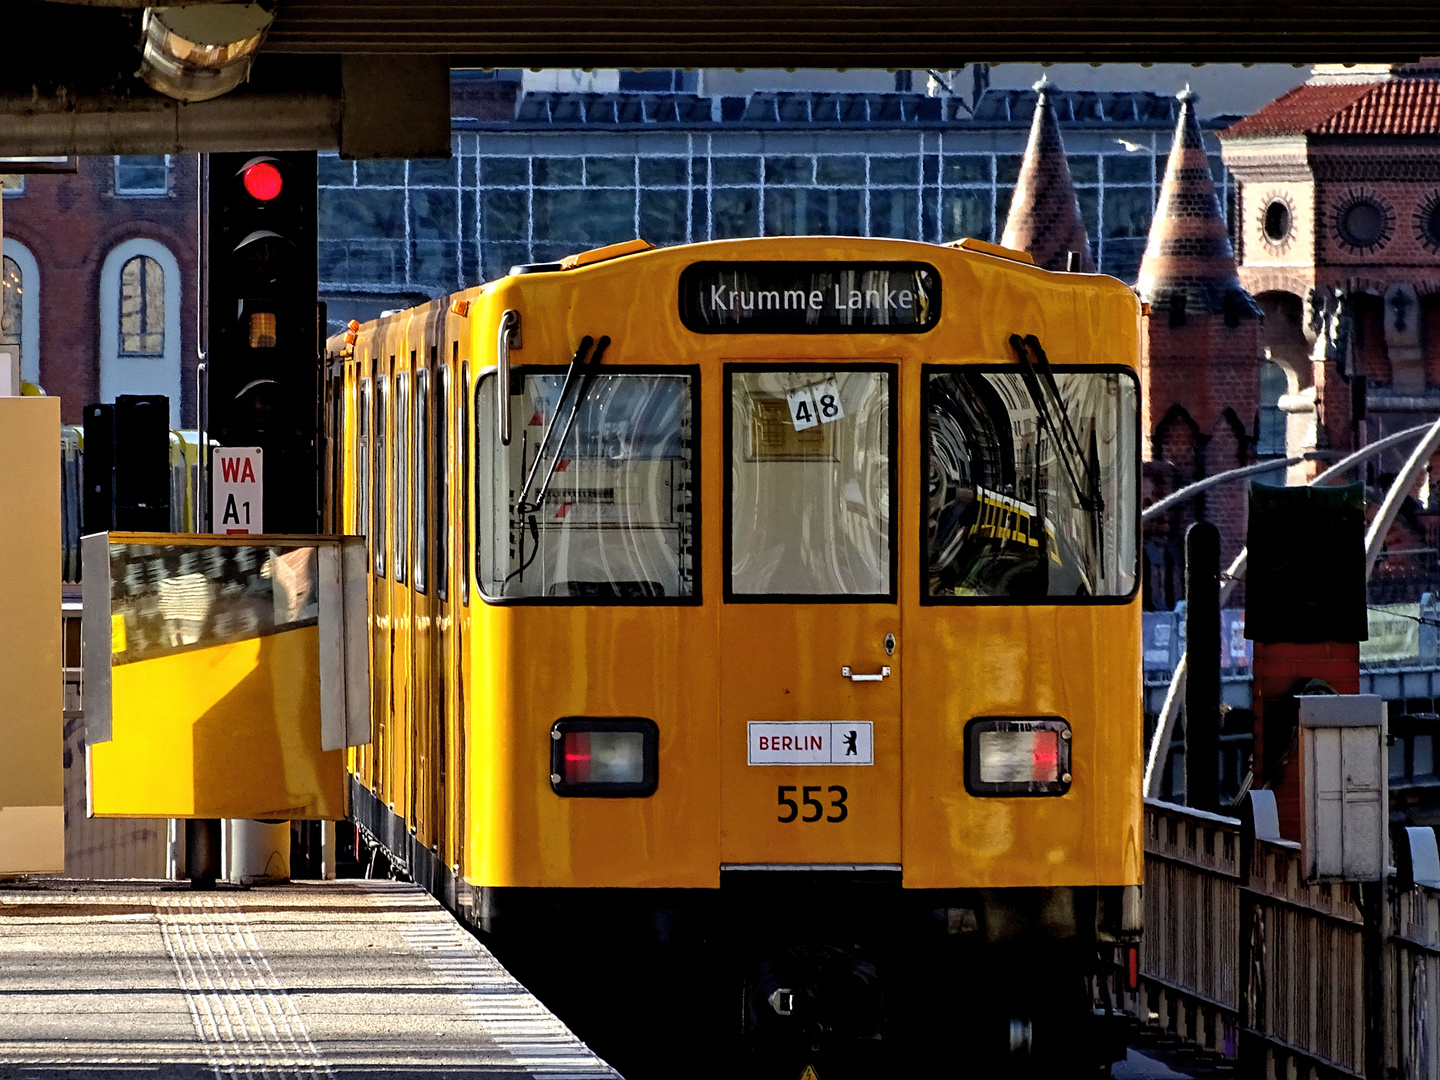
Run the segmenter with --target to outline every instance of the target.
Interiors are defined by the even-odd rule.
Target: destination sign
[[[680,315],[686,328],[701,333],[842,334],[850,333],[924,333],[938,322],[940,311],[940,277],[934,267],[919,262],[833,262],[769,261],[765,262],[700,262],[685,268],[680,277]]]

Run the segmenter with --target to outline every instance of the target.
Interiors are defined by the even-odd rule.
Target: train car
[[[370,546],[373,742],[352,752],[352,813],[392,862],[435,891],[521,971],[604,1017],[576,1027],[600,1047],[625,1024],[646,1034],[629,1075],[882,1075],[894,1052],[934,1053],[936,1039],[966,1059],[1103,1068],[1118,1052],[1105,978],[1138,938],[1142,865],[1137,353],[1140,303],[1114,278],[1040,271],[1025,255],[969,239],[948,247],[878,239],[773,237],[654,249],[639,240],[513,271],[501,280],[361,325],[329,342],[331,528],[366,535]]]

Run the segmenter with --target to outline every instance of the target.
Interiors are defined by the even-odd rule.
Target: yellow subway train
[[[393,862],[437,893],[543,992],[592,1011],[575,1026],[630,1075],[884,1075],[885,1063],[935,1042],[1006,1062],[1106,1064],[1118,1052],[1107,977],[1137,937],[1142,864],[1139,549],[1138,299],[1111,277],[1043,272],[1018,252],[971,240],[948,246],[854,238],[763,238],[654,249],[640,240],[527,267],[485,285],[350,329],[327,344],[328,527],[369,538],[373,741],[351,752],[353,816]],[[641,1047],[606,1043],[622,1029],[642,1032]]]

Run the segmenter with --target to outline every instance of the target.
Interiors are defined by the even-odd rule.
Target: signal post
[[[212,493],[212,531],[219,533],[315,533],[319,524],[319,429],[321,316],[318,307],[316,224],[317,160],[313,152],[210,154],[208,172],[208,305],[207,430],[214,447],[208,472]],[[223,825],[229,878],[238,883],[290,876],[290,822],[232,820]]]

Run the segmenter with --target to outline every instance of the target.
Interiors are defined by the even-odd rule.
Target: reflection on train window
[[[927,599],[1127,597],[1136,585],[1137,392],[1133,373],[1108,370],[1037,372],[1029,383],[1013,365],[1007,369],[925,368],[925,432],[928,565],[924,593]]]
[[[413,476],[414,480],[414,522],[415,544],[414,548],[412,582],[416,591],[423,593],[427,590],[427,568],[429,467],[428,452],[429,448],[428,417],[429,376],[427,371],[421,370],[415,374],[415,427]]]
[[[380,375],[376,378],[377,398],[374,427],[375,432],[371,473],[373,480],[373,545],[375,574],[382,577],[386,575],[386,561],[387,455],[388,410],[389,390],[387,377]]]
[[[394,524],[392,558],[393,562],[393,578],[398,584],[406,581],[406,566],[409,538],[409,463],[410,453],[409,372],[401,372],[396,375],[396,410],[395,445],[392,456],[394,472]]]
[[[356,462],[356,496],[354,512],[356,534],[363,536],[369,532],[369,495],[370,487],[369,466],[371,430],[371,384],[369,379],[361,379],[359,386],[359,402],[356,419],[357,427]]]
[[[855,600],[894,600],[893,399],[889,369],[844,369],[755,370],[737,366],[729,370],[728,444],[730,457],[728,595],[732,598],[839,597]]]
[[[316,549],[312,546],[279,546],[219,545],[196,548],[177,545],[112,543],[109,547],[111,583],[112,664],[119,665],[150,658],[283,632],[318,623],[319,597]]]
[[[434,457],[437,481],[435,520],[435,595],[442,600],[448,599],[449,569],[450,468],[448,439],[450,370],[449,366],[442,366],[438,371],[435,390],[435,434]]]
[[[692,376],[652,372],[596,375],[586,387],[573,386],[563,397],[564,373],[516,372],[510,400],[513,436],[509,448],[501,446],[496,430],[494,376],[483,377],[476,387],[477,507],[477,566],[482,594],[490,598],[548,598],[595,602],[649,602],[697,598]]]

